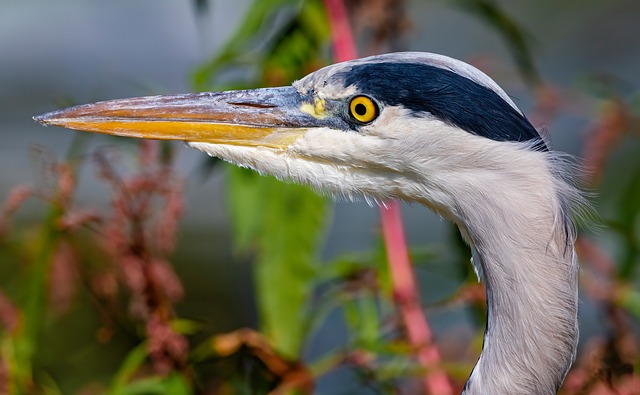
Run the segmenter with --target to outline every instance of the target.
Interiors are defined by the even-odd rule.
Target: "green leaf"
[[[265,214],[264,229],[260,236],[260,255],[256,263],[256,281],[263,328],[283,354],[291,357],[298,356],[306,334],[304,330],[305,313],[315,282],[315,265],[317,245],[322,233],[327,202],[306,187],[295,185],[284,185],[271,179],[266,186]]]
[[[115,395],[122,394],[128,384],[127,384],[139,369],[141,365],[145,362],[148,354],[147,349],[147,343],[143,342],[130,351],[115,376],[111,389],[110,394]]]
[[[359,336],[362,342],[366,345],[371,345],[378,341],[380,337],[380,330],[381,324],[375,295],[371,293],[367,293],[359,299],[359,304],[361,321],[359,327]]]
[[[39,379],[42,393],[44,395],[62,395],[63,393],[56,382],[52,377],[47,374],[42,374]]]
[[[117,393],[117,395],[190,395],[192,392],[191,388],[187,380],[181,375],[177,373],[173,373],[165,377],[152,377],[139,380],[132,382],[120,389]]]
[[[357,347],[374,348],[381,336],[380,331],[381,324],[376,296],[371,292],[362,292],[358,297],[346,300],[342,305],[346,323],[354,337]]]
[[[175,319],[171,321],[171,328],[176,332],[180,334],[187,335],[193,335],[197,333],[202,329],[202,325],[199,322],[187,319]]]
[[[307,187],[281,183],[270,177],[257,178],[243,170],[234,170],[229,173],[229,197],[236,240],[241,248],[254,244],[257,248],[255,276],[260,317],[263,330],[274,342],[279,351],[290,357],[298,357],[305,335],[306,308],[315,283],[316,271],[315,265],[317,246],[323,230],[327,204],[325,199],[317,195]]]
[[[268,186],[268,179],[251,170],[232,166],[230,165],[227,182],[227,193],[231,218],[234,232],[234,247],[238,250],[245,250],[249,248],[252,242],[255,242],[260,232],[263,225],[265,213],[265,202],[261,199],[261,195]]]
[[[620,301],[621,306],[634,315],[638,318],[640,318],[640,292],[635,291],[631,289],[628,289],[621,294]]]

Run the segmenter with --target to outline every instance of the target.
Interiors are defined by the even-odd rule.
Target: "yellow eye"
[[[368,123],[374,120],[378,115],[378,108],[376,104],[369,98],[365,96],[355,96],[351,101],[349,107],[350,113],[353,118],[358,121],[362,123]]]

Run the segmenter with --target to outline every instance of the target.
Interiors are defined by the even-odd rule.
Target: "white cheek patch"
[[[309,130],[286,148],[280,149],[265,147],[253,147],[227,144],[187,143],[192,147],[239,166],[252,169],[262,174],[272,175],[279,179],[308,185],[323,193],[350,200],[359,200],[363,198],[371,203],[396,197],[400,192],[402,181],[391,176],[383,164],[375,162],[380,158],[375,154],[385,147],[378,138],[361,136],[354,132],[346,132],[323,128]]]

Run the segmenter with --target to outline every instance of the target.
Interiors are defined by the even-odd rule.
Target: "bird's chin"
[[[388,176],[388,172],[381,172],[359,168],[353,168],[348,165],[337,164],[322,157],[310,157],[301,152],[295,144],[284,148],[276,148],[268,146],[252,146],[229,144],[214,144],[198,142],[188,142],[190,146],[218,158],[238,166],[251,169],[263,175],[270,175],[282,181],[301,184],[309,186],[320,194],[330,196],[337,200],[360,201],[364,200],[373,205],[380,205],[384,201],[397,198],[405,199],[405,196],[399,196],[397,188],[387,188],[388,184],[381,182]]]
[[[188,145],[201,151],[235,165],[253,170],[263,175],[271,175],[280,180],[294,182],[319,187],[315,183],[318,179],[318,164],[295,153],[291,146],[267,145],[246,145],[219,143],[214,144],[201,142],[189,142]]]
[[[278,171],[270,169],[281,169],[283,161],[286,161],[286,155],[287,148],[270,145],[253,145],[230,143],[215,143],[215,144],[203,142],[187,142],[188,145],[205,153],[210,156],[218,158],[238,166],[251,169],[259,172],[263,174],[277,175]]]

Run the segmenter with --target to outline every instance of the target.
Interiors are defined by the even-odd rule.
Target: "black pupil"
[[[363,116],[366,114],[367,110],[366,106],[364,104],[360,103],[358,103],[357,105],[356,103],[355,110],[356,114]]]

